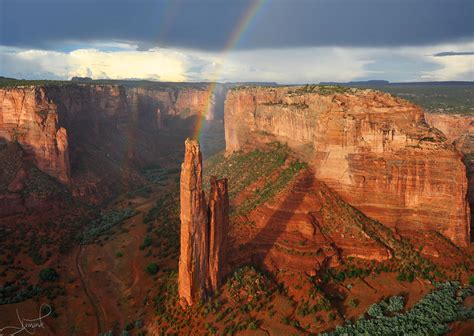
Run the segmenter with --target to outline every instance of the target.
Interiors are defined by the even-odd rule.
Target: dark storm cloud
[[[179,47],[207,50],[218,50],[224,48],[229,38],[253,0],[174,0],[163,1],[133,0],[0,0],[0,45],[43,48],[58,48],[67,41],[86,43],[92,41],[128,41],[136,43],[143,49],[156,46]],[[274,48],[312,46],[390,46],[430,44],[463,39],[472,39],[474,35],[474,1],[469,0],[266,0],[236,47],[244,49],[269,47]]]
[[[454,56],[467,55],[474,55],[474,52],[441,52],[433,55],[433,56],[438,57]]]

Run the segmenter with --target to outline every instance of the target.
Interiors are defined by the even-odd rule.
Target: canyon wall
[[[426,113],[425,116],[428,123],[432,126],[442,131],[447,136],[448,140],[453,143],[456,147],[464,156],[464,162],[467,168],[468,182],[468,196],[471,212],[471,219],[474,212],[474,116],[471,115],[461,114]]]
[[[162,119],[167,116],[179,117],[183,119],[193,116],[205,116],[206,120],[215,120],[215,96],[214,92],[210,92],[206,86],[196,88],[186,87],[178,88],[168,87],[158,88],[136,87],[126,89],[126,93],[133,113],[148,115],[153,115],[156,111]],[[152,124],[158,120],[152,120]]]
[[[48,99],[44,90],[29,88],[7,89],[0,90],[0,138],[12,142],[18,142],[38,168],[44,172],[56,178],[63,183],[69,183],[70,175],[67,130],[59,125],[57,106]]]
[[[180,235],[180,248],[178,290],[180,302],[183,307],[195,304],[217,289],[222,279],[222,268],[225,256],[223,245],[225,244],[229,220],[229,203],[226,179],[211,178],[210,185],[209,202],[206,202],[202,180],[202,158],[199,143],[194,140],[186,139],[185,144],[185,157],[181,168],[180,191],[180,218],[181,222]]]
[[[368,90],[316,87],[307,86],[303,87],[257,88],[238,88],[228,92],[225,108],[225,124],[226,150],[230,152],[256,146],[260,143],[276,140],[287,144],[314,166],[317,178],[339,193],[343,199],[371,217],[400,232],[414,230],[437,230],[458,245],[465,246],[469,243],[470,217],[466,198],[467,188],[466,171],[460,153],[445,140],[444,134],[426,124],[423,110],[408,102],[383,93]]]
[[[456,114],[428,113],[425,113],[425,118],[429,125],[438,129],[442,131],[447,137],[448,141],[452,142],[471,132],[474,128],[474,116],[470,115]]]
[[[75,84],[59,85],[37,86],[5,88],[0,89],[0,138],[10,142],[18,142],[27,155],[27,159],[34,163],[40,170],[55,178],[62,183],[70,186],[74,196],[86,197],[93,195],[98,198],[120,187],[121,181],[132,180],[137,182],[140,178],[129,169],[132,165],[145,164],[160,153],[164,145],[157,138],[167,127],[167,121],[170,121],[170,128],[193,128],[195,121],[188,117],[200,116],[207,110],[206,118],[210,119],[214,118],[214,97],[204,85],[162,85],[154,87],[135,87],[116,85]]]

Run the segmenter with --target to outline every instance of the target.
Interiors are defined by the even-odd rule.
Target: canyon
[[[377,220],[400,233],[421,230],[439,232],[459,246],[468,246],[470,238],[470,220],[469,205],[466,198],[468,187],[465,168],[461,155],[439,130],[429,127],[424,118],[424,111],[419,107],[402,99],[378,91],[335,87],[302,86],[297,87],[255,88],[250,87],[233,89],[228,93],[225,106],[225,125],[226,151],[230,153],[273,141],[285,143],[313,166],[316,178],[325,183],[346,201],[370,217]]]
[[[215,115],[216,95],[206,85],[178,84],[148,86],[77,84],[8,87],[0,89],[0,139],[5,143],[18,143],[24,154],[22,158],[70,189],[73,196],[96,204],[121,190],[144,183],[141,171],[148,166],[165,161],[172,151],[179,150],[173,137],[181,139],[192,131],[197,119],[206,118],[209,124],[221,122],[222,115]],[[2,197],[20,199],[21,189],[6,190]],[[10,210],[4,209],[4,213],[14,213],[18,207],[13,206]],[[18,171],[18,179],[23,179],[24,171]]]
[[[126,81],[106,83],[90,82],[1,88],[0,122],[0,242],[3,303],[0,307],[1,319],[15,324],[17,308],[33,316],[43,302],[50,302],[59,317],[45,320],[49,334],[70,334],[80,330],[90,334],[111,333],[188,334],[226,334],[243,330],[272,335],[324,332],[364,315],[373,303],[394,295],[404,295],[406,311],[434,288],[431,282],[455,279],[468,284],[472,268],[469,241],[469,206],[466,199],[471,148],[471,121],[458,116],[426,114],[421,108],[402,99],[376,91],[327,86],[264,86],[218,84],[211,93],[205,84],[133,82]],[[52,282],[41,280],[39,272],[52,267],[60,277]],[[196,132],[203,118],[209,128]],[[469,328],[470,323],[460,322],[461,328]],[[30,285],[41,289],[32,293]]]
[[[211,177],[210,182],[209,201],[206,202],[202,179],[202,157],[198,141],[187,139],[185,143],[185,155],[181,170],[180,189],[180,212],[181,228],[180,241],[181,251],[179,261],[178,293],[183,307],[190,306],[199,302],[218,289],[222,279],[222,268],[225,261],[223,252],[225,248],[227,229],[229,222],[229,202],[227,188],[227,180]]]

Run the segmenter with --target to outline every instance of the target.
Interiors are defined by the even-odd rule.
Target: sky
[[[316,83],[322,81],[341,81],[383,79],[395,82],[419,81],[474,80],[474,0],[153,0],[0,0],[0,76],[29,79],[69,79],[74,76],[85,76],[97,79],[146,79],[166,81],[265,81],[284,83]]]

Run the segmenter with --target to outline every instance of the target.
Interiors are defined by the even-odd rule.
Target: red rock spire
[[[185,157],[181,169],[180,192],[180,206],[181,234],[180,238],[181,248],[181,252],[179,262],[179,296],[187,305],[191,305],[200,300],[204,293],[207,280],[208,262],[208,251],[209,247],[208,240],[209,235],[207,221],[207,208],[205,202],[205,197],[202,185],[202,159],[199,144],[196,140],[187,139],[185,142]]]
[[[210,248],[209,253],[209,291],[216,291],[221,284],[223,263],[225,259],[225,246],[229,223],[229,205],[227,179],[216,179],[215,177],[211,177],[210,183],[209,206],[209,226],[210,240],[209,244]]]
[[[186,139],[185,144],[185,158],[182,166],[180,186],[181,251],[179,262],[178,292],[182,306],[192,305],[202,299],[209,293],[217,289],[222,277],[223,246],[228,228],[228,219],[229,205],[226,179],[217,180],[214,176],[211,180],[209,207],[206,206],[205,196],[202,185],[202,161],[199,144],[196,140]]]

